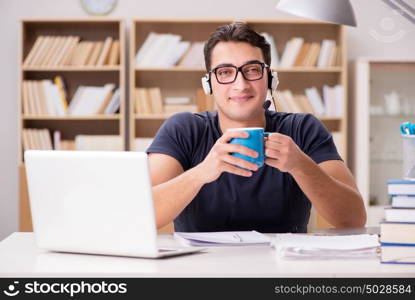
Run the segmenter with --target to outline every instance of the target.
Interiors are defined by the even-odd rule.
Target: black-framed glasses
[[[248,81],[254,81],[262,79],[264,74],[264,69],[269,67],[268,65],[262,62],[258,61],[252,61],[244,64],[239,67],[237,67],[231,64],[226,64],[220,65],[211,70],[209,73],[214,73],[218,83],[223,84],[228,84],[233,83],[236,79],[239,71],[240,71],[244,79]]]

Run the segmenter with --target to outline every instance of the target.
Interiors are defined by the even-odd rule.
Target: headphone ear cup
[[[279,82],[278,76],[277,72],[273,71],[271,72],[270,70],[269,75],[268,86],[272,93],[277,89]]]
[[[209,77],[207,76],[209,75],[206,75],[201,78],[202,87],[204,91],[205,94],[207,95],[212,94],[212,90]]]

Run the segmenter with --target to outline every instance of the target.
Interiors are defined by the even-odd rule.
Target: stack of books
[[[305,42],[303,38],[299,37],[294,37],[287,42],[279,62],[279,67],[283,68],[298,67],[318,67],[320,68],[337,66],[341,65],[341,61],[340,49],[334,40],[325,39],[320,43],[315,42],[311,43]]]
[[[176,34],[160,33],[150,32],[136,54],[135,58],[137,67],[171,67],[177,65],[177,66],[194,67],[203,67],[204,63],[203,52],[204,42],[197,42],[181,41],[182,37]]]
[[[172,97],[168,96],[163,99],[160,88],[156,87],[146,88],[140,87],[135,89],[134,108],[135,114],[140,115],[159,115],[163,114],[167,116],[182,112],[190,112],[194,113],[206,111],[211,111],[216,109],[215,103],[212,95],[206,95],[201,88],[196,91],[196,102],[190,97]]]
[[[47,129],[26,128],[22,130],[22,139],[23,149],[24,151],[29,150],[51,150],[53,149],[51,137],[48,129]]]
[[[415,264],[415,181],[405,180],[388,180],[388,193],[391,197],[391,206],[385,209],[385,220],[380,225],[381,238],[380,236],[382,253],[381,258],[381,263],[410,263]]]
[[[36,40],[26,57],[23,64],[24,67],[48,67],[71,66],[93,66],[118,65],[120,57],[120,44],[119,40],[115,40],[111,37],[107,37],[104,41],[80,41],[82,37],[76,36],[39,36]]]
[[[58,75],[52,80],[27,80],[23,81],[22,92],[23,113],[28,116],[55,116],[78,115],[114,114],[119,110],[120,104],[120,90],[116,89],[113,93],[116,84],[107,84],[103,87],[99,86],[79,86],[76,91],[69,104],[66,90],[63,79]]]
[[[278,111],[297,113],[311,113],[317,116],[339,117],[343,115],[344,107],[344,93],[343,86],[339,85],[332,87],[324,85],[323,88],[323,98],[317,88],[313,87],[305,89],[305,94],[293,94],[293,91],[287,90],[277,91],[277,97],[278,101],[276,102]]]

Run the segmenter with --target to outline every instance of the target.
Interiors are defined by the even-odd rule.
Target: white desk
[[[15,233],[0,242],[0,277],[411,277],[415,277],[415,265],[397,265],[381,264],[377,258],[366,260],[361,259],[341,261],[335,260],[302,260],[298,261],[277,259],[274,249],[269,247],[219,247],[211,248],[206,252],[202,253],[156,260],[150,259],[59,253],[42,251],[36,247],[33,233]],[[160,246],[169,246],[176,245],[174,238],[170,235],[160,235]]]

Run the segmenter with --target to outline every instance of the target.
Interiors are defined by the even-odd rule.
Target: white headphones
[[[272,94],[277,89],[279,82],[278,75],[276,71],[272,71],[271,73],[269,70],[268,75],[268,89],[270,89]],[[201,79],[202,86],[204,91],[206,95],[208,95],[212,94],[212,90],[209,73],[206,73]]]

